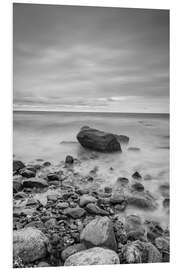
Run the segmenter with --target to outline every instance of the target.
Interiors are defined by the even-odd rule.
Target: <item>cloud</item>
[[[14,104],[33,106],[49,106],[49,108],[60,106],[72,106],[72,110],[76,107],[86,108],[87,105],[92,111],[95,106],[112,110],[112,105],[119,102],[121,106],[116,106],[117,111],[122,109],[122,102],[126,102],[126,106],[130,111],[133,107],[131,102],[137,98],[145,103],[149,110],[152,110],[151,98],[157,99],[159,105],[164,104],[163,108],[168,105],[165,101],[169,96],[169,16],[168,11],[128,9],[100,8],[61,6],[14,4]],[[144,110],[142,102],[136,102],[139,110]]]

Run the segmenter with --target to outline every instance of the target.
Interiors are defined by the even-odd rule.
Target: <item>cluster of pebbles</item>
[[[118,177],[116,188],[106,185],[103,189],[99,187],[97,173],[97,166],[90,174],[85,176],[75,171],[76,166],[80,166],[81,162],[71,156],[67,156],[65,161],[54,167],[50,162],[44,162],[40,160],[38,164],[34,163],[25,165],[22,161],[16,160],[13,161],[13,262],[14,268],[29,267],[57,266],[103,264],[120,264],[158,262],[169,262],[169,228],[163,229],[159,223],[153,220],[145,220],[138,215],[126,215],[125,211],[129,204],[137,208],[146,209],[153,212],[158,206],[156,201],[150,192],[146,191],[141,181],[142,177],[139,172],[135,172],[132,176],[134,183],[130,184],[128,179],[123,177]],[[169,208],[168,185],[164,184],[161,189],[165,197],[163,204],[165,208]]]

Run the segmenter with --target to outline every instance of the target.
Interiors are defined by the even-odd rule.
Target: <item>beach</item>
[[[90,216],[95,215],[110,216],[114,221],[114,216],[119,214],[124,218],[134,215],[140,217],[141,221],[147,229],[147,222],[153,221],[159,225],[163,232],[161,236],[168,233],[169,227],[169,205],[168,207],[169,193],[169,114],[94,113],[84,112],[55,112],[15,111],[13,117],[13,146],[14,160],[19,160],[23,162],[24,166],[32,168],[36,167],[35,173],[37,177],[51,182],[52,185],[43,187],[43,190],[32,190],[27,192],[25,187],[25,194],[31,194],[20,199],[17,195],[19,191],[15,190],[14,205],[14,213],[21,210],[32,207],[26,205],[28,196],[36,200],[35,204],[37,208],[37,201],[43,203],[45,201],[46,212],[49,208],[53,218],[56,211],[58,202],[64,203],[68,202],[68,207],[75,207],[79,205],[78,198],[85,193],[94,196],[98,201],[102,200],[102,208],[106,214],[86,210]],[[82,126],[86,126],[107,132],[120,135],[125,135],[129,137],[129,142],[121,143],[122,152],[104,153],[87,149],[81,146],[76,137]],[[127,193],[127,199],[131,191],[132,187],[136,189],[138,196],[141,195],[141,201],[132,201],[132,196],[128,204],[123,207],[121,203],[107,205],[101,198],[111,198],[119,187],[123,187]],[[23,226],[22,216],[18,216],[14,224],[14,230],[21,229],[27,226],[29,222],[26,215]],[[24,179],[28,181],[27,175],[20,173],[14,173],[14,181],[21,183]],[[68,187],[73,192],[75,199],[61,198],[67,193]],[[50,181],[48,177],[49,173],[57,175],[61,181],[57,181],[56,177]],[[66,161],[66,156],[71,156],[73,160],[72,164]],[[121,183],[122,179],[127,179],[127,186]],[[140,177],[132,177],[135,172],[139,173]],[[80,193],[74,193],[76,189],[82,189]],[[45,228],[44,233],[49,235],[49,231]],[[52,260],[55,265],[60,265],[56,262]],[[51,198],[48,205],[48,196]],[[71,226],[74,221],[70,220]],[[36,213],[36,217],[41,215]],[[77,219],[82,219],[80,215]],[[54,186],[51,181],[54,180]],[[105,191],[106,195],[102,195]]]

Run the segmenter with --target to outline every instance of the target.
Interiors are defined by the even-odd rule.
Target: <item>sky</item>
[[[129,112],[156,113],[169,113],[169,10],[136,9],[114,8],[46,5],[28,4],[13,4],[13,102],[15,110],[49,110],[72,111]]]

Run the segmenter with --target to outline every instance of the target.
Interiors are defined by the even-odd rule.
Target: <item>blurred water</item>
[[[142,182],[146,188],[152,192],[158,199],[162,206],[162,197],[159,191],[159,185],[165,182],[169,182],[169,116],[157,114],[124,114],[92,113],[36,112],[14,112],[14,116],[13,151],[16,158],[26,162],[30,162],[36,159],[41,158],[46,161],[48,160],[52,162],[57,163],[65,159],[66,155],[69,154],[84,160],[81,167],[78,170],[85,174],[95,167],[93,166],[98,166],[98,173],[99,177],[105,179],[102,185],[108,184],[113,186],[118,176],[123,176],[131,179],[132,173],[137,170],[144,176],[148,174],[153,179]],[[97,153],[94,159],[88,159],[93,153],[84,149],[80,146],[76,139],[76,136],[80,128],[85,125],[116,134],[121,134],[129,136],[130,140],[128,145],[122,145],[122,153],[103,154]],[[166,225],[168,225],[169,215],[160,206],[157,212],[152,213],[149,215],[155,215]],[[132,151],[127,149],[130,147],[138,147],[141,151]],[[113,170],[109,169],[113,166]]]

